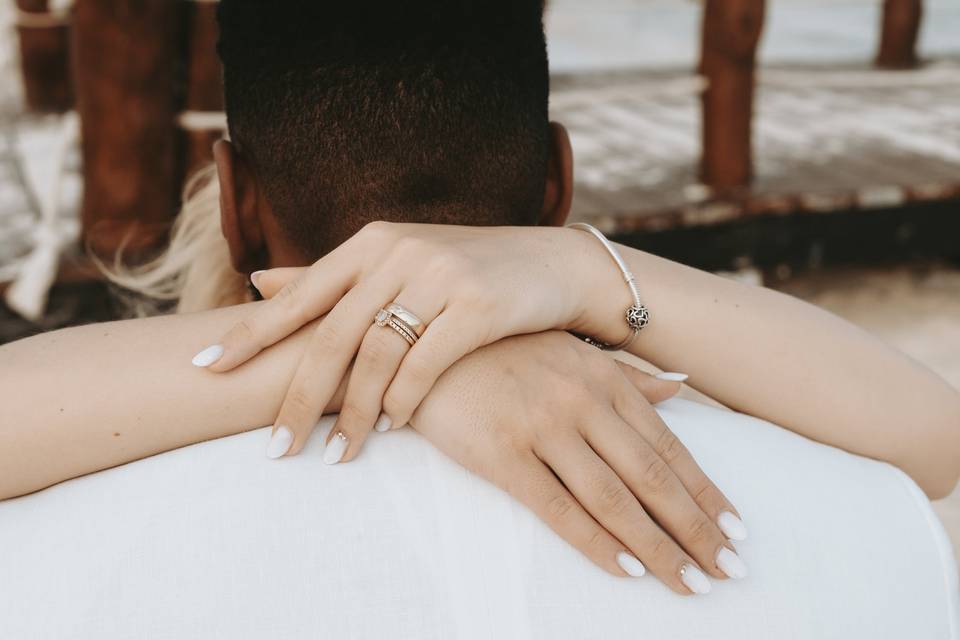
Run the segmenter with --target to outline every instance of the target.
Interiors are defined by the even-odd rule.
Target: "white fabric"
[[[751,537],[737,546],[752,573],[745,580],[716,582],[709,596],[678,597],[652,578],[614,578],[597,569],[508,496],[449,461],[410,429],[371,436],[361,457],[349,464],[325,466],[319,433],[300,456],[273,462],[263,456],[268,432],[262,430],[186,448],[59,485],[39,493],[0,504],[0,638],[300,639],[323,638],[510,639],[514,638],[853,639],[913,638],[931,640],[957,638],[958,579],[949,544],[926,499],[906,476],[890,466],[819,445],[761,421],[673,399],[657,409],[741,510]]]

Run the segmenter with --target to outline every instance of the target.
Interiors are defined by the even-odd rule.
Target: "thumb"
[[[253,272],[250,277],[251,282],[265,299],[271,298],[279,292],[285,285],[297,279],[306,272],[307,267],[284,267]]]
[[[657,374],[663,377],[656,377],[621,361],[617,360],[617,364],[630,382],[646,399],[649,403],[654,404],[675,396],[680,390],[682,381],[686,379],[686,375],[673,373],[665,374]]]

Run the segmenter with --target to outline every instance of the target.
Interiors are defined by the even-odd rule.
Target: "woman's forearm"
[[[242,305],[201,313],[89,325],[42,334],[0,347],[0,388],[4,389],[0,437],[0,499],[29,493],[67,479],[204,440],[225,436],[272,423],[303,348],[308,327],[264,352],[260,358],[228,374],[214,375],[190,365],[191,356],[248,313],[253,305]]]
[[[619,245],[619,249],[637,277],[644,303],[651,309],[652,320],[630,347],[633,353],[667,370],[687,372],[691,385],[732,408],[774,422],[810,438],[866,456],[888,461],[906,470],[932,497],[949,493],[960,473],[960,395],[938,376],[850,323],[797,299],[766,288],[745,285]],[[596,292],[587,309],[597,309],[595,322],[605,323],[606,335],[626,334],[623,317],[614,310],[628,307],[631,298],[610,259],[587,234],[582,234],[588,275]],[[616,296],[618,304],[611,306],[609,296]]]

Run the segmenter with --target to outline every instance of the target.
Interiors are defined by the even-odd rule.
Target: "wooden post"
[[[879,46],[875,64],[879,67],[891,69],[907,69],[916,67],[919,61],[917,54],[917,44],[922,16],[922,0],[884,0]]]
[[[187,67],[186,109],[191,111],[210,112],[223,112],[222,74],[220,62],[216,50],[216,43],[218,36],[218,28],[216,20],[216,2],[193,2],[189,12]],[[212,146],[215,141],[222,137],[223,133],[220,129],[185,131],[186,158],[184,164],[187,176],[212,161]]]
[[[178,161],[174,119],[180,102],[176,74],[181,61],[182,37],[182,3],[163,0],[76,0],[73,24],[73,70],[83,143],[84,189],[82,209],[83,239],[93,251],[110,257],[124,242],[133,256],[154,246],[164,238],[176,209]]]
[[[73,107],[73,94],[69,71],[69,27],[64,16],[58,16],[48,13],[49,5],[48,0],[17,0],[19,43],[25,102],[28,111],[61,113]]]
[[[753,107],[755,57],[764,19],[764,0],[707,0],[704,8],[700,73],[706,77],[708,86],[702,96],[702,130],[703,146],[700,171],[701,180],[718,195],[728,194],[748,186],[752,175],[751,142],[751,126]]]

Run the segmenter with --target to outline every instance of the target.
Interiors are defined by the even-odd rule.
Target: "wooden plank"
[[[922,0],[884,0],[878,52],[875,63],[878,67],[892,69],[906,69],[916,67],[919,61],[917,54],[917,44],[923,11]]]
[[[41,113],[63,113],[73,106],[74,99],[69,70],[69,27],[61,16],[50,14],[48,0],[17,0],[20,61],[24,90],[25,105],[28,110]]]
[[[176,210],[178,163],[174,118],[179,110],[176,73],[181,57],[183,3],[162,1],[106,0],[77,0],[74,11],[73,32],[73,68],[83,141],[84,191],[82,206],[83,239],[95,253],[111,256],[124,242],[132,255],[146,251],[163,241]]]
[[[717,193],[728,193],[747,187],[752,176],[751,127],[753,104],[755,55],[763,24],[765,4],[763,0],[706,0],[702,28],[700,74],[706,77],[709,84],[702,96],[702,124],[703,147],[700,165],[701,180]]]
[[[222,71],[216,48],[218,29],[216,18],[217,3],[212,2],[191,2],[188,15],[188,34],[186,100],[185,108],[190,111],[209,112],[223,112]],[[223,132],[219,129],[191,130],[184,133],[186,140],[186,156],[184,164],[186,176],[212,162],[212,144],[222,136]]]

